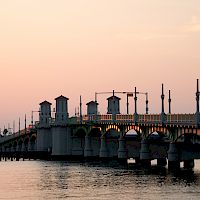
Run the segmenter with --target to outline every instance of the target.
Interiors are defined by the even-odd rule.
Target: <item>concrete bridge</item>
[[[80,99],[80,116],[69,117],[68,110],[68,98],[61,96],[56,98],[56,108],[55,117],[52,118],[51,103],[47,101],[40,103],[39,121],[30,127],[9,136],[0,137],[0,146],[1,158],[9,158],[19,160],[20,158],[47,159],[97,159],[106,160],[117,159],[121,162],[127,162],[127,158],[134,158],[135,162],[145,167],[150,167],[152,160],[157,159],[157,164],[164,167],[168,163],[168,168],[180,168],[180,162],[184,162],[184,168],[194,168],[194,159],[200,159],[200,124],[199,101],[199,85],[197,79],[196,106],[196,112],[193,114],[171,114],[171,100],[169,97],[169,114],[164,113],[164,89],[162,84],[161,105],[161,114],[137,114],[137,93],[136,88],[134,94],[135,106],[135,110],[134,114],[128,114],[124,115],[120,114],[120,98],[115,96],[114,91],[112,96],[108,98],[108,110],[107,114],[101,115],[98,114],[98,105],[97,101],[92,101],[87,104],[87,115],[82,115],[82,104]]]

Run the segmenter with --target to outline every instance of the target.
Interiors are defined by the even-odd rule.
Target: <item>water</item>
[[[45,199],[52,200],[50,199],[93,200],[116,200],[121,199],[125,200],[134,199],[182,199],[200,199],[200,161],[195,161],[195,167],[194,172],[187,172],[183,171],[178,175],[169,174],[165,169],[160,170],[155,167],[150,173],[139,169],[128,169],[121,167],[115,167],[107,165],[103,166],[99,164],[74,163],[46,161],[21,161],[17,162],[6,161],[8,162],[0,161],[0,199],[19,200]]]

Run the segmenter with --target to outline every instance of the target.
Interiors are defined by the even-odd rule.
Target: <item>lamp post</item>
[[[164,96],[165,98],[164,91],[164,86],[162,83],[162,88],[161,99],[162,103],[160,104],[162,105],[161,110],[161,121],[163,125],[166,121],[166,115],[164,111]]]
[[[137,92],[137,94],[141,94],[146,96],[145,105],[146,103],[146,113],[147,115],[149,110],[148,105],[148,101],[149,103],[148,98],[148,93],[146,92],[147,93],[141,92]]]
[[[196,112],[199,113],[199,94],[200,96],[199,87],[199,79],[197,79],[197,84],[196,97]]]
[[[80,122],[82,125],[82,96],[80,94]]]
[[[171,91],[169,89],[169,100],[168,98],[169,106],[169,114],[171,114]]]
[[[200,120],[199,105],[199,98],[200,94],[199,89],[199,79],[197,79],[196,95],[196,124],[199,128],[200,124]]]
[[[164,85],[162,83],[162,92],[161,96],[162,104],[161,113],[164,113],[164,96],[165,98],[164,93]]]

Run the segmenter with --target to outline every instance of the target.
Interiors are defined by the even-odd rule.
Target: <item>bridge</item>
[[[0,137],[0,159],[14,159],[19,160],[20,158],[39,159],[72,159],[109,160],[116,159],[120,162],[126,163],[129,158],[135,159],[135,163],[137,163],[144,167],[150,167],[152,160],[156,159],[159,166],[165,166],[168,162],[168,169],[180,168],[180,162],[184,162],[184,168],[194,168],[194,159],[200,159],[200,123],[199,100],[199,83],[197,78],[196,103],[196,112],[193,114],[171,114],[171,99],[169,95],[169,113],[164,113],[164,88],[162,84],[161,103],[161,114],[141,114],[137,113],[137,94],[136,87],[134,92],[135,110],[134,114],[120,114],[120,98],[115,95],[114,90],[112,96],[108,98],[108,110],[107,114],[101,115],[98,114],[98,105],[97,100],[87,103],[87,114],[82,116],[82,103],[80,97],[80,115],[69,117],[68,110],[68,98],[61,95],[56,98],[56,107],[55,116],[52,117],[51,103],[47,101],[40,103],[39,120],[30,126],[11,135]]]

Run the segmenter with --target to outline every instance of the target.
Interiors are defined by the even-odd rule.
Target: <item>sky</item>
[[[164,83],[165,95],[165,109],[167,113],[167,106],[168,90],[171,90],[173,113],[194,113],[196,108],[195,99],[196,81],[200,76],[200,0],[150,0],[74,0],[6,0],[0,0],[0,119],[0,128],[10,125],[27,115],[27,123],[31,122],[31,112],[39,110],[39,103],[45,100],[52,102],[52,108],[55,107],[55,98],[61,95],[68,97],[69,112],[70,116],[74,115],[75,107],[79,107],[79,96],[82,95],[83,107],[83,113],[86,113],[86,103],[94,99],[95,92],[111,92],[134,91],[135,86],[139,92],[149,92],[149,113],[161,113],[161,84]],[[101,114],[106,113],[107,105],[106,99],[110,95],[98,94],[99,110]],[[145,96],[141,94],[138,98],[138,113],[145,113]],[[125,95],[117,94],[121,99],[121,113],[126,113]],[[134,113],[133,106],[133,98],[130,98],[130,112]],[[37,113],[34,113],[34,119],[37,119]]]

